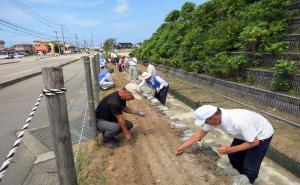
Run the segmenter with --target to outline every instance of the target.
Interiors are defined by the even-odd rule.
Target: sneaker
[[[112,149],[118,148],[119,146],[118,142],[113,138],[109,137],[104,137],[103,139],[103,143],[108,147]]]

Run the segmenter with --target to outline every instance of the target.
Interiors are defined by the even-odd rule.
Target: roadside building
[[[5,41],[1,40],[0,41],[0,50],[3,50],[4,49]]]
[[[46,54],[50,52],[49,42],[47,41],[33,41],[34,49],[35,53],[38,54]]]
[[[5,48],[1,50],[0,53],[0,59],[10,59],[14,58],[15,49],[13,48]]]
[[[66,50],[64,53],[68,54],[71,53],[76,53],[77,51],[77,47],[68,43],[65,44]]]
[[[116,49],[132,49],[133,48],[133,44],[129,42],[127,43],[123,42],[125,43],[118,43],[116,47],[118,48]]]
[[[33,53],[33,49],[34,49],[32,44],[24,43],[20,43],[13,45],[13,49],[14,48],[16,52],[23,52],[24,54],[28,54],[28,55]]]

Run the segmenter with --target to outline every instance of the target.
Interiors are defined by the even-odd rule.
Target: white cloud
[[[116,7],[114,9],[115,12],[121,14],[123,14],[127,12],[129,8],[128,3],[128,1],[126,0],[118,0],[117,3]]]
[[[79,16],[72,14],[63,14],[62,17],[63,21],[61,22],[67,22],[67,23],[79,26],[96,26],[100,24],[100,21],[93,19],[88,19],[80,18]]]
[[[84,0],[86,1],[78,0],[63,0],[65,1],[59,0],[29,0],[34,3],[47,4],[61,5],[78,6],[85,6],[87,7],[96,6],[100,5],[104,3],[104,0]]]

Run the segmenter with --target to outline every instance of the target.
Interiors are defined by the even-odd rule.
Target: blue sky
[[[116,38],[118,42],[131,42],[135,43],[140,42],[150,37],[163,22],[165,17],[171,10],[180,9],[183,4],[186,0],[126,0],[0,0],[0,18],[17,24],[41,33],[54,37],[54,30],[58,31],[59,40],[61,40],[61,34],[60,25],[62,24],[67,38],[65,39],[75,43],[74,33],[76,33],[81,43],[85,40],[91,44],[91,32],[93,33],[94,41],[94,45],[98,45],[107,38]],[[4,40],[7,47],[17,42],[30,42],[33,40],[46,40],[41,38],[24,36],[17,31],[0,24],[0,40]],[[190,0],[198,5],[207,0]]]

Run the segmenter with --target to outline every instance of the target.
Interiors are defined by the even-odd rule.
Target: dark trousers
[[[230,154],[228,154],[229,160],[232,166],[239,171],[240,174],[243,174],[247,176],[252,185],[258,176],[261,163],[266,153],[270,143],[272,139],[272,135],[270,138],[263,140],[260,141],[260,144],[254,147],[247,150],[234,153]],[[235,138],[230,146],[234,146],[239,145],[245,142],[246,141],[240,140]]]
[[[157,98],[164,106],[166,102],[166,98],[168,93],[169,85],[166,87],[165,87],[158,92],[160,93],[156,93],[155,92],[154,97]]]
[[[112,122],[101,119],[100,118],[97,122],[97,129],[98,131],[103,133],[103,137],[113,137],[117,135],[122,132],[120,125],[116,122]],[[125,120],[125,123],[128,130],[130,130],[133,126],[132,122],[127,120]]]

